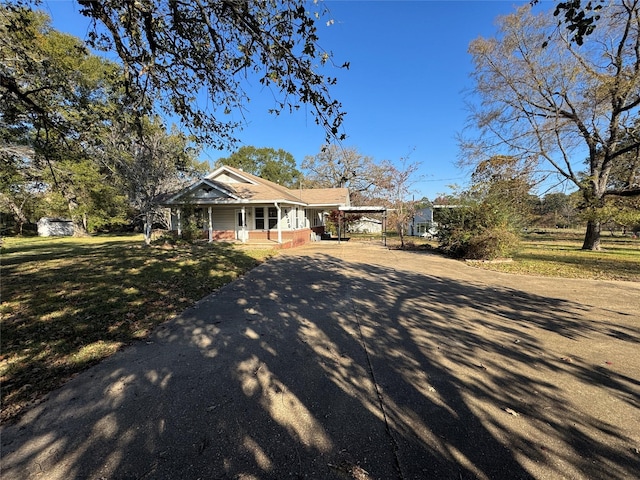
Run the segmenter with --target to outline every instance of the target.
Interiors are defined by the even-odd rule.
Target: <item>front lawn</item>
[[[509,262],[474,262],[469,264],[475,267],[514,274],[591,279],[632,281],[640,282],[640,238],[635,238],[629,235],[612,235],[608,232],[603,232],[601,239],[602,250],[598,251],[580,250],[584,239],[584,230],[544,229],[527,232],[522,237],[521,247]],[[438,244],[437,239],[429,240],[419,237],[405,237],[406,248],[412,250],[437,252]],[[388,235],[387,244],[392,248],[399,248],[399,238],[392,233]]]
[[[507,273],[575,278],[583,278],[605,280],[640,281],[640,239],[629,236],[613,236],[607,232],[603,232],[601,240],[602,249],[598,251],[581,250],[584,235],[584,231],[560,230],[537,230],[524,235],[520,251],[514,255],[512,263],[477,263],[478,267]]]
[[[221,286],[232,281],[272,254],[272,250],[238,250],[228,244],[209,244],[143,247],[142,236],[98,236],[86,238],[3,238],[0,276],[1,296],[0,312],[1,324],[0,375],[2,406],[0,421],[16,417],[27,405],[58,386],[78,372],[109,356],[128,343],[145,338],[154,326],[175,316],[192,304]]]

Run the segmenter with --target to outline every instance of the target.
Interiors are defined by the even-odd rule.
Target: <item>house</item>
[[[37,223],[37,227],[38,235],[43,237],[54,236],[73,236],[74,232],[74,225],[72,220],[68,219],[57,218],[41,217]]]
[[[346,188],[290,189],[230,166],[222,166],[194,184],[160,201],[162,205],[171,209],[171,229],[181,236],[185,226],[186,212],[193,212],[204,237],[211,241],[272,241],[282,245],[293,246],[315,240],[324,232],[325,218],[329,211],[350,206],[349,192]]]
[[[411,236],[434,236],[436,232],[433,216],[433,209],[429,207],[416,209],[411,219],[408,231]]]

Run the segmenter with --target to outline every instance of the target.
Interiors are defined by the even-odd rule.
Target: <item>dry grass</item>
[[[1,421],[16,417],[27,405],[58,386],[75,374],[111,355],[123,346],[146,337],[154,326],[178,314],[199,299],[241,275],[271,254],[270,250],[240,251],[227,244],[213,244],[143,247],[141,237],[98,237],[85,238],[5,238],[2,246],[1,287],[2,348],[0,358],[0,377],[2,397]]]
[[[631,281],[640,282],[640,238],[619,235],[615,236],[605,231],[602,236],[602,249],[598,251],[589,251],[581,250],[585,232],[578,230],[567,230],[547,229],[524,234],[519,251],[513,257],[512,262],[505,263],[477,262],[472,265],[478,268],[515,274],[571,278]],[[427,240],[417,237],[409,237],[404,241],[408,249],[425,250],[436,250],[438,246],[437,240]],[[391,236],[387,242],[391,248],[399,248],[399,240]]]

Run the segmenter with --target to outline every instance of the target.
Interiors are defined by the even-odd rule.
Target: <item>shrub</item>
[[[480,233],[476,236],[472,236],[467,243],[464,258],[473,259],[494,260],[492,259],[508,257],[512,255],[517,251],[520,241],[519,237],[509,230],[495,228],[489,228]]]
[[[516,233],[518,225],[507,206],[485,202],[480,202],[454,208],[444,212],[438,235],[440,249],[449,255],[457,258],[480,259],[489,260],[512,255],[517,249],[519,245],[519,237]]]

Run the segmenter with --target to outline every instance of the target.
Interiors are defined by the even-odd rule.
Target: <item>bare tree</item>
[[[610,188],[609,176],[613,168],[640,146],[640,130],[636,122],[640,105],[640,27],[639,0],[617,0],[601,10],[597,28],[579,45],[570,38],[571,32],[557,28],[557,20],[550,13],[532,14],[530,7],[521,7],[516,13],[499,18],[499,35],[494,38],[473,40],[469,49],[475,63],[473,92],[480,100],[472,108],[470,120],[477,133],[473,138],[460,138],[463,163],[473,164],[499,154],[538,159],[538,175],[553,174],[578,188],[583,198],[583,208],[589,219],[582,249],[600,249],[600,222],[595,212],[603,205],[606,195],[631,196],[640,195],[640,189],[631,185],[624,189]],[[584,172],[585,156],[588,164]]]
[[[196,161],[196,152],[189,144],[189,138],[175,129],[168,134],[159,118],[144,121],[142,128],[142,135],[131,135],[131,126],[125,123],[114,125],[109,134],[105,136],[102,149],[95,154],[102,159],[104,166],[114,172],[120,180],[123,191],[142,222],[146,244],[151,243],[151,231],[154,224],[168,226],[165,209],[159,202],[160,196],[177,191],[204,172],[205,166]]]
[[[324,188],[348,188],[352,196],[352,202],[356,204],[365,200],[378,184],[380,184],[384,175],[384,169],[375,163],[372,157],[362,155],[356,148],[342,147],[338,145],[329,145],[323,147],[319,153],[314,156],[306,156],[301,166],[306,175],[305,180],[306,186],[314,186]]]
[[[386,205],[390,210],[388,216],[388,220],[395,228],[400,238],[401,248],[405,248],[405,243],[404,239],[409,222],[415,212],[415,202],[411,199],[413,192],[413,186],[417,180],[416,173],[420,166],[418,162],[409,162],[408,156],[401,159],[399,165],[397,165],[388,160],[382,162],[380,168],[384,173],[377,185],[375,195],[380,198],[383,198]]]

